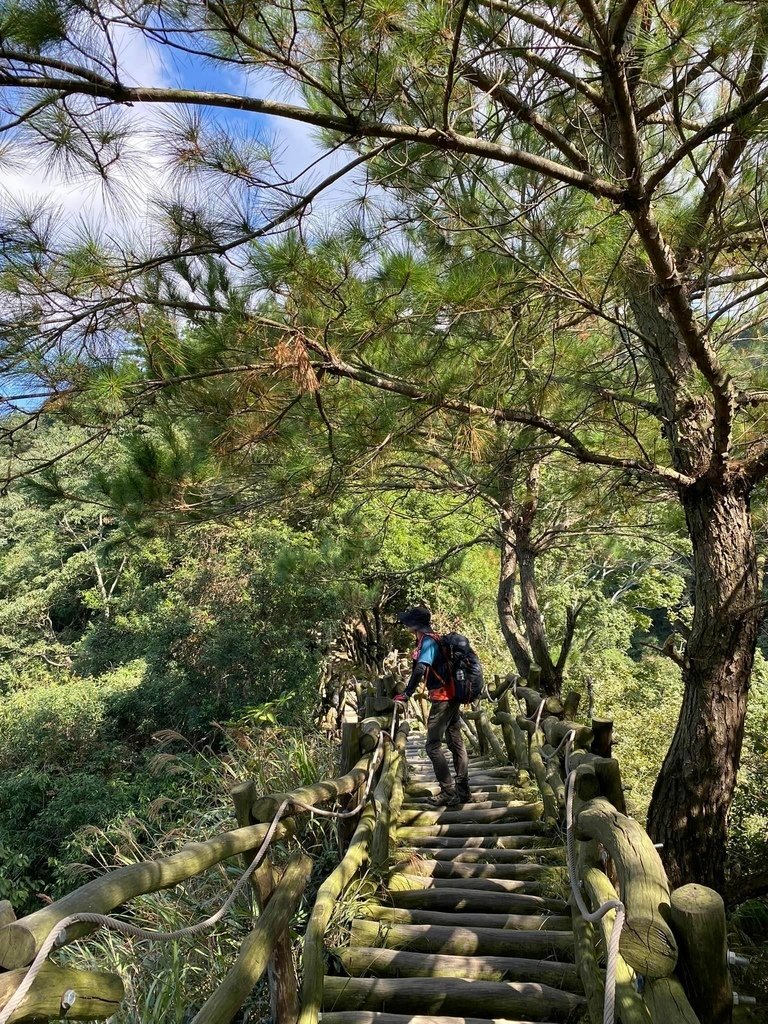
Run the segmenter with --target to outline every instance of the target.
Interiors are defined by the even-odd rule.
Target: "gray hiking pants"
[[[467,753],[460,727],[460,714],[461,706],[458,701],[435,701],[431,705],[427,723],[426,753],[432,763],[435,775],[443,793],[452,794],[457,790],[460,796],[469,794],[468,765]],[[445,740],[453,758],[455,786],[443,747],[443,740]]]

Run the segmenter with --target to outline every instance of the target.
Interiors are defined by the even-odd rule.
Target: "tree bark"
[[[718,483],[703,479],[681,495],[694,555],[694,619],[683,666],[684,696],[676,731],[655,786],[649,813],[649,830],[655,841],[663,843],[662,856],[673,887],[696,881],[724,893],[727,825],[741,753],[748,691],[761,615],[759,578],[753,529],[750,518],[750,485],[739,476],[729,475]]]
[[[517,569],[516,542],[512,519],[505,514],[501,514],[499,524],[501,541],[499,582],[497,592],[497,609],[501,630],[518,672],[523,678],[527,677],[532,660],[530,649],[517,617],[514,600]]]
[[[537,552],[530,540],[530,532],[524,527],[518,531],[517,544],[521,599],[521,612],[525,623],[528,642],[535,662],[541,669],[540,683],[542,694],[549,696],[560,696],[562,688],[563,672],[552,660],[543,617],[539,604],[536,580],[536,566]]]

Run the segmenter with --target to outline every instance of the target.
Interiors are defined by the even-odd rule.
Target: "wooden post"
[[[485,742],[490,748],[498,763],[504,765],[506,761],[504,750],[494,732],[491,724],[485,712],[481,711],[477,713],[476,724],[478,736],[482,735]]]
[[[572,918],[575,954],[575,961],[584,989],[591,1024],[603,1024],[603,1012],[605,989],[603,977],[595,951],[595,928],[593,924],[585,921],[575,905],[572,909]]]
[[[674,971],[678,956],[677,944],[668,922],[670,914],[670,897],[668,881],[657,852],[641,825],[623,815],[604,798],[595,798],[579,811],[576,818],[576,836],[599,841],[611,857],[619,879],[621,895],[626,911],[626,921],[621,934],[620,947],[622,955],[631,968],[649,978],[666,977]]]
[[[371,866],[379,873],[385,872],[389,861],[389,843],[391,819],[390,799],[396,775],[400,762],[400,754],[387,736],[385,751],[378,782],[373,793],[373,800],[376,810],[376,820],[371,841],[370,858]]]
[[[540,688],[541,672],[541,668],[533,662],[529,668],[527,679],[527,686],[537,690]]]
[[[10,1017],[13,1022],[59,1019],[65,1016],[67,1020],[88,1020],[110,1018],[117,1012],[124,995],[124,987],[120,976],[110,973],[81,970],[45,962],[18,1010]],[[0,1010],[8,1003],[27,974],[27,970],[14,970],[0,974]],[[64,1008],[63,997],[70,990],[77,997],[68,1010]]]
[[[340,774],[345,774],[350,771],[361,755],[359,736],[359,723],[356,721],[343,721],[342,728],[340,752]]]
[[[581,694],[574,690],[570,690],[566,696],[563,705],[564,713],[564,717],[569,720],[575,719],[581,699]]]
[[[646,980],[643,992],[643,1000],[650,1014],[653,1024],[701,1024],[699,1017],[695,1014],[677,977],[673,975],[665,978]]]
[[[298,991],[298,982],[293,961],[291,939],[286,927],[274,939],[273,948],[268,965],[271,1018],[276,1024],[295,1024],[299,1014]],[[275,888],[275,876],[269,857],[265,857],[262,863],[253,873],[251,880],[260,916],[264,913],[272,898]],[[243,827],[257,823],[253,818],[252,809],[255,803],[255,784],[251,781],[234,787],[232,793],[238,824]],[[244,859],[247,865],[253,859],[252,854],[245,854]]]
[[[499,709],[502,713],[509,716],[509,720],[505,719],[501,719],[501,728],[508,759],[510,763],[514,764],[519,768],[523,767],[518,762],[514,734],[511,726],[512,710],[508,691],[504,692],[501,697],[498,703]]]
[[[535,777],[543,801],[545,817],[551,821],[558,822],[560,817],[557,800],[547,780],[548,770],[543,759],[541,748],[544,742],[544,737],[540,730],[536,730],[532,736],[528,756],[530,767]]]
[[[322,1000],[324,972],[324,937],[327,926],[340,895],[368,858],[371,839],[375,822],[375,810],[370,802],[362,812],[354,837],[342,861],[321,886],[305,932],[303,951],[303,979],[300,1024],[317,1024]]]
[[[732,1017],[733,994],[727,959],[727,934],[725,908],[722,897],[715,891],[702,885],[692,883],[675,890],[671,895],[671,921],[680,952],[677,972],[690,1002],[701,1024],[728,1024]]]
[[[617,1019],[624,1024],[650,1024],[650,1017],[641,997],[633,986],[634,972],[620,954],[617,959],[616,982],[616,1001]],[[587,904],[594,910],[604,903],[617,898],[617,894],[606,875],[596,867],[585,867],[580,872]],[[606,913],[597,924],[602,938],[603,954],[607,952],[615,923],[616,911],[612,910]],[[656,1024],[672,1024],[672,1021],[660,1019]]]
[[[312,864],[311,858],[303,854],[295,854],[289,862],[267,906],[259,917],[253,930],[243,942],[237,960],[220,985],[194,1017],[192,1024],[228,1024],[235,1016],[266,968],[275,937],[285,935],[310,875]]]
[[[592,719],[592,726],[593,738],[590,751],[598,756],[607,757],[611,757],[613,742],[613,726],[614,724],[612,720]]]

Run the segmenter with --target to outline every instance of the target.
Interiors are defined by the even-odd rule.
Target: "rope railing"
[[[26,1019],[23,1010],[25,1002],[32,997],[36,1019],[40,1016],[41,1002],[31,990],[45,969],[51,952],[98,927],[142,941],[169,942],[199,934],[220,923],[243,890],[262,867],[272,842],[292,832],[290,817],[299,812],[345,821],[365,814],[385,748],[395,735],[396,717],[393,712],[391,729],[377,732],[374,747],[345,775],[309,788],[317,803],[302,799],[307,789],[280,795],[278,805],[267,822],[252,823],[202,843],[191,844],[174,855],[154,861],[142,862],[108,872],[40,911],[0,927],[0,965],[9,972],[0,978],[14,984],[0,1010],[0,1024]],[[227,899],[215,913],[194,924],[168,932],[146,929],[111,916],[109,911],[136,896],[166,888],[200,874],[215,864],[238,854],[248,854],[251,858]],[[80,996],[76,988],[70,987],[63,994],[49,997],[49,1015],[57,1017],[70,1011]],[[304,856],[302,865],[294,865],[293,895],[287,912],[293,913],[308,879],[311,862]],[[361,797],[355,806],[346,810],[318,807],[318,803],[356,793]],[[74,971],[72,978],[116,979],[112,974],[96,975]],[[201,1021],[232,1019],[219,1013],[209,1017],[204,1008],[198,1016]],[[261,934],[260,941],[265,948],[275,943],[277,936]],[[91,1015],[78,1005],[78,1019],[85,1019]],[[231,1011],[235,1013],[247,994],[248,988]],[[98,1005],[92,1016],[104,1016]],[[62,982],[57,976],[59,994]],[[109,997],[114,999],[114,985]],[[17,970],[29,965],[25,972]]]
[[[618,763],[612,756],[613,722],[594,718],[590,726],[575,723],[579,694],[569,693],[563,701],[540,694],[535,670],[526,682],[511,674],[488,692],[497,707],[490,721],[501,728],[508,761],[518,766],[522,782],[532,773],[543,803],[546,820],[565,831],[568,879],[572,895],[577,962],[584,984],[592,1024],[650,1022],[660,1024],[726,1024],[733,1000],[728,967],[724,905],[718,894],[702,886],[686,886],[671,892],[658,852],[640,824],[628,816]],[[602,956],[595,951],[596,933],[602,946]],[[515,714],[510,697],[522,706]],[[600,958],[605,959],[606,971],[600,970]],[[717,937],[704,941],[705,934]]]

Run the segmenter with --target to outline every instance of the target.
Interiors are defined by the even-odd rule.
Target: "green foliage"
[[[14,0],[4,5],[0,17],[0,35],[31,51],[38,51],[53,43],[58,42],[65,37],[66,19],[63,5],[57,0]]]

